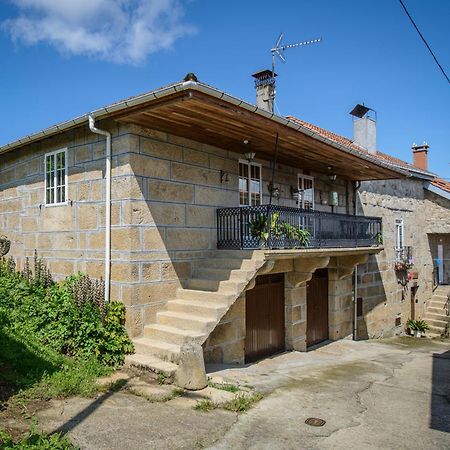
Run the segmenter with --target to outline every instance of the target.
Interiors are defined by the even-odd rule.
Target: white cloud
[[[11,37],[14,42],[30,45],[41,43],[48,43],[64,54],[73,55],[86,55],[108,61],[137,64],[142,62],[151,54],[161,50],[170,48],[176,40],[195,31],[193,27],[183,22],[184,9],[180,0],[11,0],[19,10],[19,15],[3,22],[2,27]]]

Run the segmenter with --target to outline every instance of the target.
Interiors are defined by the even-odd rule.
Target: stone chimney
[[[353,139],[355,143],[364,148],[371,154],[376,154],[376,115],[375,111],[361,104],[357,104],[353,110],[349,113],[353,116]]]
[[[412,147],[413,153],[413,165],[418,168],[422,170],[427,171],[428,169],[428,162],[427,155],[429,147],[429,145],[425,142],[421,145],[417,145],[414,143]]]
[[[255,79],[256,99],[256,106],[267,111],[273,113],[274,109],[275,85],[275,77],[278,75],[269,70],[262,70],[264,71],[257,72],[252,75]]]

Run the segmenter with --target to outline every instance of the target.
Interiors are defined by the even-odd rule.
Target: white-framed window
[[[262,178],[261,180],[262,172],[261,165],[257,163],[240,160],[239,163],[239,206],[249,206],[260,205],[262,200]]]
[[[45,154],[45,205],[55,205],[67,203],[67,149],[66,148]]]
[[[311,176],[300,174],[298,176],[298,192],[299,190],[298,199],[298,207],[302,209],[314,209],[314,178]]]
[[[403,249],[405,245],[404,244],[404,223],[403,218],[398,218],[396,219],[395,220],[395,248],[398,249]]]

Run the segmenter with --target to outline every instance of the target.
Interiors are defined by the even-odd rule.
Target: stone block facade
[[[362,298],[363,315],[358,321],[358,335],[362,338],[371,338],[396,335],[404,331],[406,322],[411,316],[411,302],[414,302],[415,318],[423,317],[426,306],[432,295],[433,287],[433,259],[435,251],[432,244],[435,233],[450,233],[450,201],[425,190],[422,180],[413,177],[409,179],[363,182],[359,191],[358,214],[383,217],[383,239],[384,251],[370,258],[368,262],[358,267],[358,297]],[[418,279],[413,279],[403,287],[394,269],[396,240],[395,231],[395,219],[403,219],[405,245],[413,248],[414,270],[418,270]]]
[[[353,331],[353,297],[352,270],[355,263],[354,257],[339,256],[328,258],[306,258],[277,260],[270,270],[264,274],[284,273],[285,337],[285,350],[307,351],[307,283],[316,269],[325,265],[328,269],[328,326],[329,340],[337,340],[350,336]],[[243,364],[245,360],[246,312],[246,293],[244,292],[235,302],[224,316],[203,345],[205,362],[213,364],[221,363],[230,364]],[[289,275],[296,273],[305,274],[302,281],[295,283],[296,278]],[[349,268],[344,275],[340,267]],[[252,289],[252,282],[247,289]]]
[[[243,156],[230,149],[224,149],[153,130],[107,120],[97,123],[98,127],[112,133],[111,234],[111,298],[125,303],[127,310],[127,325],[133,337],[140,335],[144,324],[149,323],[191,274],[193,260],[206,257],[216,246],[216,209],[220,207],[237,206],[239,202],[238,181],[239,160]],[[35,248],[47,262],[57,280],[81,270],[98,279],[104,274],[105,216],[104,198],[105,140],[84,126],[1,155],[0,161],[0,231],[12,240],[11,255],[18,259],[19,268],[26,256],[31,257]],[[68,166],[68,200],[66,205],[46,206],[44,200],[44,154],[63,148],[67,148]],[[315,209],[329,212],[333,210],[327,203],[330,189],[339,193],[340,205],[334,208],[334,212],[350,213],[353,204],[351,183],[338,179],[332,183],[325,174],[307,173],[315,177]],[[297,176],[303,169],[277,164],[274,182],[281,195],[275,203],[286,206],[296,206],[291,193],[291,187],[297,188]],[[263,203],[269,200],[268,186],[272,177],[271,161],[255,159],[262,165]],[[221,183],[220,170],[228,172],[228,181]]]

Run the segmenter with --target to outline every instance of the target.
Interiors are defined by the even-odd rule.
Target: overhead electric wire
[[[399,1],[405,12],[408,17],[416,30],[424,43],[428,49],[435,61],[438,66],[446,79],[449,84],[450,80],[445,71],[439,62],[437,58],[430,47],[414,21],[408,11],[402,0],[399,0]]]

